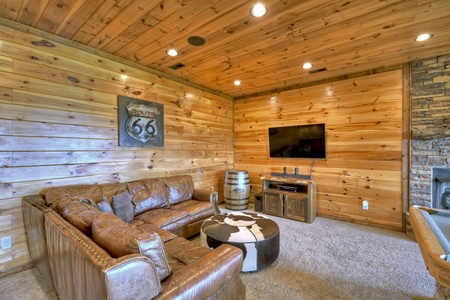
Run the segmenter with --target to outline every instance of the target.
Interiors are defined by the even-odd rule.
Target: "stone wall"
[[[411,135],[410,190],[410,205],[422,205],[431,207],[431,167],[450,167],[450,55],[446,55],[413,62],[411,66]]]

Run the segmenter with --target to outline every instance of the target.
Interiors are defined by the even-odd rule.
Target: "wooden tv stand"
[[[316,189],[315,182],[310,180],[276,177],[262,178],[262,212],[268,214],[276,216],[309,223],[314,222],[316,215]]]

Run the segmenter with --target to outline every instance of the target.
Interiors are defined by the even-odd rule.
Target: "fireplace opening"
[[[432,170],[432,208],[450,209],[450,168],[442,167],[433,167]]]

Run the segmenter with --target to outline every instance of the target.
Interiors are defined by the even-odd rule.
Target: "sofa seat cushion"
[[[192,199],[194,188],[194,184],[191,175],[180,175],[178,176],[174,176],[163,178],[164,182],[168,189],[168,200],[170,205],[173,205],[182,202],[186,200]]]
[[[94,206],[87,203],[89,199],[81,197],[71,197],[73,198],[58,201],[52,204],[51,208],[79,230],[89,237],[92,236],[91,227],[93,221],[95,216],[101,214],[100,210]]]
[[[159,235],[155,232],[151,233],[137,227],[131,226],[113,214],[109,213],[105,213],[96,216],[92,224],[92,229],[93,239],[97,244],[108,252],[112,257],[117,258],[130,254],[141,254],[152,260],[156,267],[159,279],[162,280],[168,276],[171,272],[170,265],[165,253],[164,244]]]
[[[199,245],[193,242],[183,238],[179,237],[164,244],[165,246],[166,252],[173,274],[187,265],[190,264],[198,259],[211,252],[212,250],[208,248]]]
[[[134,220],[140,220],[146,223],[152,224],[160,228],[171,231],[178,229],[184,226],[189,223],[189,214],[185,211],[181,211],[165,208],[159,209],[154,209],[135,216]]]
[[[204,201],[192,200],[188,200],[175,205],[171,205],[171,209],[174,209],[180,211],[185,211],[189,214],[190,220],[190,222],[194,222],[198,220],[206,218],[211,216],[214,215],[214,210],[213,206],[210,202]]]
[[[178,237],[178,236],[174,234],[169,231],[159,228],[156,226],[152,224],[144,223],[142,221],[142,223],[134,227],[138,227],[138,228],[150,233],[156,233],[160,236],[162,241],[165,243],[169,241]]]

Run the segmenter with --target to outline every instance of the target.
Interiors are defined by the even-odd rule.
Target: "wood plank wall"
[[[324,84],[268,95],[239,100],[235,102],[234,130],[235,134],[235,169],[248,170],[254,193],[261,192],[261,176],[270,176],[271,172],[283,173],[283,167],[287,167],[287,173],[294,173],[294,168],[298,166],[300,174],[309,174],[312,163],[311,159],[269,159],[268,127],[285,126],[313,123],[325,123],[327,139],[327,160],[315,160],[312,173],[317,186],[317,201],[318,215],[343,220],[402,231],[402,223],[402,73],[401,69],[387,72]],[[369,200],[369,211],[362,210],[362,200]]]
[[[50,40],[4,27],[0,28],[0,237],[12,236],[13,249],[0,251],[0,274],[30,262],[20,200],[25,195],[34,194],[51,186],[85,183],[99,183],[136,180],[141,178],[167,176],[177,174],[192,174],[197,187],[223,192],[223,174],[233,165],[233,104],[232,100],[163,78],[119,62],[78,50]],[[164,122],[165,146],[161,148],[118,147],[117,95],[122,95],[162,103],[165,111]]]

